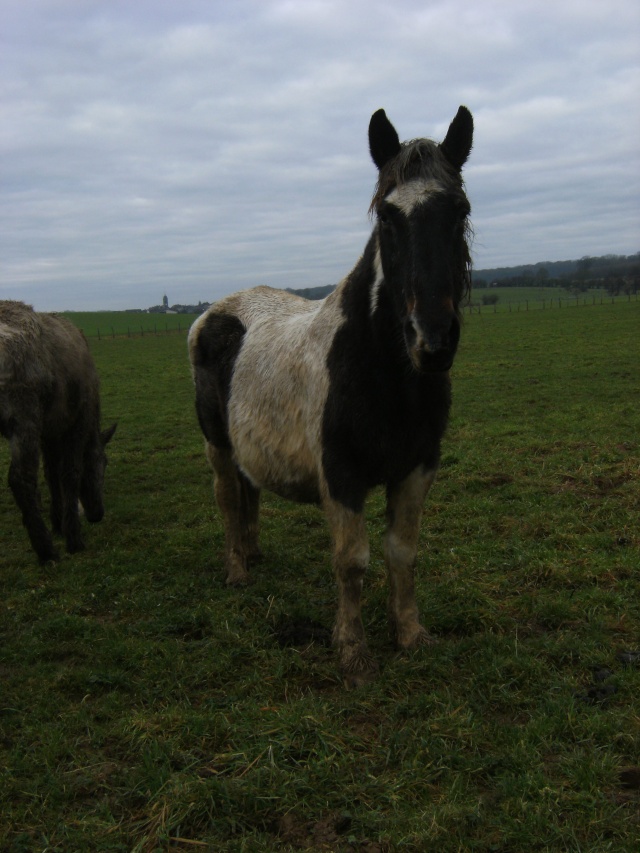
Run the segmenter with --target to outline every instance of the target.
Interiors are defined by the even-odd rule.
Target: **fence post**
[[[97,330],[98,338],[100,340],[101,340],[100,331],[99,327]]]

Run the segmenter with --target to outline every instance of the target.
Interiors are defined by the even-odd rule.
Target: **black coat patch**
[[[228,432],[228,402],[233,368],[245,334],[245,327],[236,316],[222,313],[210,313],[199,330],[195,347],[194,374],[196,393],[196,409],[199,422],[206,439],[218,448],[231,448]]]
[[[371,239],[360,262],[347,281],[344,291],[342,305],[346,320],[336,334],[327,358],[330,381],[328,395],[323,415],[323,468],[331,497],[356,512],[361,512],[368,489],[381,484],[394,487],[420,465],[433,470],[438,465],[441,439],[446,427],[451,402],[449,373],[419,373],[412,367],[403,342],[402,328],[385,287],[380,290],[375,316],[370,316],[370,289],[372,281],[372,255],[376,247]]]

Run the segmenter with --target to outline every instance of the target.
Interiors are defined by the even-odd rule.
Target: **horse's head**
[[[86,445],[83,462],[83,468],[80,486],[80,499],[86,519],[90,522],[100,522],[104,515],[103,491],[105,470],[107,462],[105,447],[111,439],[116,429],[115,422],[111,427],[100,432],[98,429]]]
[[[400,143],[397,133],[382,109],[372,115],[369,130],[370,153],[379,170],[379,178],[370,210],[377,216],[376,285],[378,289],[384,285],[402,327],[406,348],[411,362],[418,371],[447,371],[452,365],[460,336],[460,304],[470,285],[470,255],[467,242],[470,207],[464,191],[461,170],[472,148],[473,119],[466,107],[461,106],[451,124],[443,142],[439,144],[426,139]]]

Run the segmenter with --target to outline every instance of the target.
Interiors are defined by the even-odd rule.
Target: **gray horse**
[[[73,553],[84,548],[78,506],[80,500],[88,522],[99,522],[104,515],[103,486],[106,458],[104,448],[114,434],[116,424],[100,432],[99,379],[84,335],[71,322],[56,314],[36,313],[30,306],[14,301],[0,301],[0,433],[10,440],[11,452],[9,483],[33,547],[41,563],[59,558],[50,533],[43,519],[38,484],[39,459],[42,451],[45,475],[51,496],[51,522],[54,532],[64,534],[68,552]]]

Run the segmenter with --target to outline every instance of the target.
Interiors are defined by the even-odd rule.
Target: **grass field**
[[[134,337],[139,336],[162,335],[174,332],[186,332],[197,315],[169,314],[152,314],[133,312],[113,312],[105,311],[92,313],[82,312],[62,312],[80,328],[88,338],[96,337],[100,339],[110,337],[123,336]]]
[[[454,415],[444,446],[442,471],[427,503],[418,566],[418,596],[424,622],[441,642],[411,655],[396,654],[387,631],[381,537],[384,522],[382,496],[374,493],[367,505],[373,557],[365,585],[364,617],[372,649],[381,665],[380,679],[360,691],[344,692],[330,647],[302,636],[283,645],[286,629],[313,621],[330,630],[335,606],[327,530],[320,511],[265,496],[262,517],[263,561],[246,591],[225,588],[221,560],[223,539],[194,410],[184,334],[90,338],[102,379],[104,423],[119,420],[107,472],[105,521],[87,530],[87,551],[41,568],[35,560],[7,488],[0,490],[0,755],[0,849],[11,851],[349,851],[363,853],[446,851],[613,851],[637,851],[640,832],[640,626],[640,384],[638,370],[639,302],[622,302],[571,309],[467,316],[454,376]],[[0,443],[0,470],[6,478],[9,445]]]
[[[477,288],[473,290],[469,306],[465,310],[470,313],[477,312],[479,305],[481,311],[497,313],[504,312],[525,312],[531,310],[552,310],[562,308],[583,307],[624,302],[638,301],[638,294],[629,295],[621,294],[613,297],[601,288],[592,288],[582,293],[575,293],[562,287],[533,287],[524,287]],[[497,297],[498,301],[495,305],[483,305],[483,298]]]

